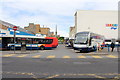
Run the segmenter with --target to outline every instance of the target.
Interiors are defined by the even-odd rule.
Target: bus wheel
[[[46,48],[43,46],[41,46],[40,49],[43,50]]]
[[[12,47],[9,49],[14,50],[14,46],[10,46]]]
[[[93,51],[96,51],[97,49],[94,45],[93,47]]]

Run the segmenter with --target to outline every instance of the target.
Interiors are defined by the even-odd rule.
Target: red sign
[[[17,26],[14,26],[13,29],[15,32],[17,30]]]

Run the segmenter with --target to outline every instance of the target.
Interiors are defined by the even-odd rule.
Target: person
[[[120,41],[118,41],[117,50],[117,52],[120,52],[119,45],[120,47]]]
[[[111,48],[112,48],[111,52],[113,52],[115,45],[116,44],[112,42],[111,44]]]
[[[101,46],[102,48],[103,50],[105,46],[105,42],[103,42]]]
[[[101,48],[100,43],[97,44],[97,49],[98,51],[102,49],[99,48]]]

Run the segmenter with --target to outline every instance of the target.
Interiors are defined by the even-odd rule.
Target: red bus
[[[14,45],[13,41],[13,37],[9,37],[7,38],[11,40],[8,40],[11,42],[7,43],[7,48],[11,50],[14,49],[15,46],[15,49],[20,49],[24,46],[26,49],[27,50],[40,50],[49,49],[56,48],[58,45],[58,39],[55,37],[47,37],[43,38],[31,37],[26,38],[24,37],[18,37],[16,38],[16,42]]]
[[[49,45],[52,45],[52,48],[56,48],[58,45],[58,39],[55,37],[46,37],[46,39],[52,39],[54,41]],[[47,45],[46,44],[46,46],[47,46]]]

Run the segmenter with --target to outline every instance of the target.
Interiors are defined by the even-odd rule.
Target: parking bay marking
[[[51,56],[47,56],[47,58],[55,58],[55,55],[49,55]]]
[[[36,56],[31,57],[33,58],[40,58],[42,56],[40,55],[36,55]]]
[[[78,56],[78,58],[87,58],[84,56]]]
[[[9,57],[17,55],[16,57],[25,57],[30,54],[23,54],[19,55],[15,54],[4,54],[6,55],[2,55],[2,57]],[[105,59],[105,57],[108,58],[119,58],[117,56],[111,55],[107,55],[104,57]],[[103,57],[104,56],[91,55],[91,57],[96,58],[104,58]],[[32,58],[40,58],[42,56],[40,55],[36,55],[32,56]],[[50,55],[45,58],[55,58],[55,55]],[[88,58],[85,56],[77,56],[77,58]],[[65,55],[67,56],[63,56],[62,58],[70,58],[72,57]]]
[[[91,57],[98,58],[103,58],[100,56],[93,56]]]
[[[28,55],[26,54],[24,55],[16,56],[19,57],[24,57]]]
[[[6,54],[8,55],[3,55],[3,57],[8,57],[16,55],[14,54]]]
[[[113,58],[119,58],[117,56],[109,55],[106,57]]]
[[[63,58],[70,58],[70,56],[63,56]]]

